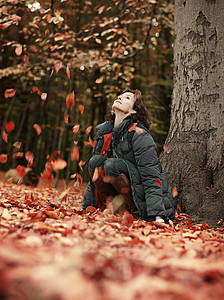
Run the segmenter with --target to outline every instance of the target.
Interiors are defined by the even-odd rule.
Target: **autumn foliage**
[[[109,208],[102,212],[90,206],[86,212],[81,210],[81,203],[86,185],[80,185],[75,181],[64,191],[42,188],[32,188],[4,183],[0,183],[0,191],[2,198],[0,205],[0,296],[5,299],[32,299],[33,293],[41,299],[50,299],[54,298],[63,299],[142,299],[222,299],[224,294],[224,227],[212,228],[205,223],[196,224],[185,214],[177,214],[175,223],[165,224],[136,220],[127,211],[121,216],[116,216],[110,213]]]

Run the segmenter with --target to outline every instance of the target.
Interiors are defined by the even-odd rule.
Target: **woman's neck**
[[[115,116],[114,127],[118,126],[126,117],[130,115],[130,113],[122,114],[124,113],[116,113],[115,111]]]

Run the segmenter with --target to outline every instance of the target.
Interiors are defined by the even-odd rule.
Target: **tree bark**
[[[178,199],[182,211],[189,214],[198,221],[205,221],[214,226],[218,220],[224,217],[224,163],[224,107],[223,64],[224,44],[223,40],[224,34],[223,18],[224,12],[224,0],[175,0],[175,9],[174,76],[173,100],[172,101],[170,129],[165,144],[168,150],[161,153],[160,158],[163,168],[172,186],[176,186],[179,192]]]

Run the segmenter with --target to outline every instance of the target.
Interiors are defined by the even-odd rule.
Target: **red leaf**
[[[66,98],[66,104],[69,109],[70,107],[70,110],[72,110],[74,103],[74,99],[75,95],[74,94],[74,90],[73,92],[69,94]]]
[[[62,156],[61,152],[59,151],[54,151],[54,156],[57,157],[61,158]]]
[[[137,125],[137,123],[133,123],[129,128],[128,132],[129,131],[130,132],[134,130],[135,130],[135,129]]]
[[[16,91],[16,89],[6,89],[4,95],[5,98],[13,97],[15,95]]]
[[[6,163],[7,161],[7,154],[1,154],[0,157],[0,162],[2,163]]]
[[[71,77],[71,71],[69,67],[69,65],[67,65],[66,70],[66,75],[69,80]]]
[[[52,166],[54,171],[57,172],[58,170],[62,170],[63,169],[67,166],[67,162],[66,161],[62,159],[59,159],[55,161]]]
[[[73,133],[75,134],[79,131],[80,125],[79,124],[75,124],[77,125],[73,126]]]
[[[158,177],[155,181],[155,182],[157,185],[162,186],[162,183],[160,179]]]
[[[10,133],[15,127],[14,123],[12,121],[7,123],[6,122],[5,128],[8,133]]]
[[[6,132],[4,131],[6,130],[3,130],[2,135],[3,140],[7,143],[8,143],[8,136]]]
[[[29,164],[30,162],[32,164],[33,163],[34,155],[31,151],[29,151],[25,153],[25,157]]]
[[[71,154],[71,159],[72,161],[76,160],[79,161],[79,151],[77,146],[78,142],[73,142],[75,143],[72,149]]]
[[[47,93],[45,92],[41,94],[41,100],[45,101],[47,98]]]
[[[85,131],[87,135],[88,134],[91,132],[92,128],[92,126],[88,126],[90,127],[87,127]]]
[[[12,158],[21,158],[25,155],[24,154],[23,152],[16,152],[18,153],[14,153],[12,156]]]
[[[96,211],[96,207],[92,206],[88,206],[86,210],[87,211],[85,212],[92,213]]]
[[[36,131],[39,136],[41,132],[41,128],[39,124],[34,124],[33,127]]]
[[[59,71],[62,67],[62,63],[63,62],[59,61],[57,63],[56,61],[55,68],[55,69],[58,74]]]
[[[170,151],[166,145],[163,145],[163,148],[164,152],[168,153],[169,155]]]
[[[37,86],[33,86],[32,90],[33,92],[37,92],[38,91],[38,87]]]
[[[16,167],[16,170],[19,176],[23,177],[26,173],[25,168],[25,166],[19,165]]]
[[[84,106],[81,104],[79,104],[79,110],[82,115],[84,111]]]
[[[49,29],[45,30],[45,35],[48,36],[49,36],[49,30],[47,30]]]

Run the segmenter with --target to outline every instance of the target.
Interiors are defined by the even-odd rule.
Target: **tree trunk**
[[[224,45],[223,41],[224,31],[223,21],[224,9],[224,0],[175,0],[175,31],[174,54],[174,85],[170,129],[165,144],[168,150],[161,153],[160,158],[164,170],[172,186],[176,186],[179,192],[178,199],[182,211],[189,214],[198,221],[205,221],[214,226],[219,219],[224,217],[224,170],[223,166],[224,158],[224,111],[223,106],[224,92],[223,63]]]

